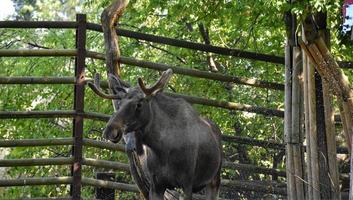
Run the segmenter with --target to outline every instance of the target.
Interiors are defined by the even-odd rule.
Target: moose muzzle
[[[103,138],[108,140],[114,143],[118,143],[121,139],[123,134],[122,133],[122,132],[117,129],[116,129],[111,126],[106,126],[106,127],[103,132]]]

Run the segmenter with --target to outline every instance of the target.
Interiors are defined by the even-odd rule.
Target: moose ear
[[[109,81],[111,89],[112,89],[115,94],[117,94],[121,92],[127,93],[128,90],[130,86],[129,84],[123,81],[118,77],[113,74],[109,73],[108,76]]]

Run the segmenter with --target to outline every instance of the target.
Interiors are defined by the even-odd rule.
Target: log
[[[69,29],[75,29],[78,27],[78,23],[75,21],[0,21],[0,28],[45,28],[50,28]]]
[[[255,78],[250,79],[232,76],[215,73],[201,71],[192,69],[192,67],[179,67],[171,65],[164,64],[145,61],[140,60],[128,57],[120,57],[120,62],[123,64],[137,66],[150,69],[154,69],[160,71],[164,71],[170,68],[173,70],[173,73],[190,76],[194,77],[220,81],[225,82],[230,82],[238,84],[251,86],[260,88],[264,88],[276,90],[284,91],[284,85],[282,84],[265,81],[255,79]]]
[[[110,115],[103,114],[99,113],[89,112],[79,113],[75,111],[71,110],[63,110],[61,111],[0,111],[0,119],[8,119],[29,118],[71,118],[78,115],[89,119],[93,119],[103,121],[108,121],[110,117]]]
[[[77,55],[77,50],[61,49],[0,49],[0,57],[67,57],[65,56],[73,57]]]
[[[230,180],[222,179],[221,182],[222,187],[229,187],[238,189],[242,191],[253,191],[270,194],[279,194],[285,196],[287,195],[287,192],[285,188],[284,187],[280,188],[275,185],[274,183],[263,181],[262,182],[248,181],[240,180],[242,181],[236,180]]]
[[[98,148],[111,150],[116,151],[125,152],[125,146],[121,144],[114,144],[116,143],[102,141],[90,139],[84,138],[83,141],[83,145],[85,146]]]
[[[73,164],[73,158],[71,157],[60,157],[56,158],[45,158],[25,159],[12,159],[4,160],[6,159],[0,160],[0,167],[9,167],[28,166],[36,166],[55,165],[66,165]]]
[[[314,78],[315,74],[314,67],[310,65],[307,71],[308,81],[308,96],[309,118],[310,127],[309,134],[310,147],[309,152],[311,155],[310,166],[312,174],[312,185],[311,185],[313,193],[313,199],[315,200],[319,200],[320,198],[320,189],[319,176],[318,155],[317,139],[316,114],[316,105],[315,86],[315,82]]]
[[[223,161],[223,163],[222,167],[224,168],[240,170],[246,171],[254,173],[265,174],[274,175],[284,177],[286,177],[286,173],[285,171],[281,171],[277,169],[261,167],[253,165],[248,164],[236,163],[231,162],[227,161]]]
[[[116,28],[116,31],[119,36],[123,36],[136,39],[163,44],[190,49],[219,54],[249,59],[253,59],[255,60],[274,63],[279,64],[284,64],[284,60],[283,57],[277,56],[258,53],[240,50],[238,49],[233,49],[215,46],[198,43],[181,40],[160,36],[155,36],[155,35],[137,32],[132,31],[120,28]],[[88,29],[97,31],[102,33],[102,29],[100,25],[92,23],[88,23]]]
[[[333,93],[330,89],[329,84],[326,79],[322,79],[322,89],[324,112],[324,116],[325,122],[324,122],[326,130],[325,129],[326,136],[325,134],[326,142],[326,154],[324,158],[328,165],[325,164],[327,171],[324,173],[329,177],[329,181],[331,193],[331,198],[338,200],[341,198],[340,191],[339,172],[337,160],[336,143],[336,133],[334,121]],[[325,16],[316,18],[321,18],[322,24],[324,25],[323,30],[319,30],[319,35],[323,38],[329,49],[330,45],[330,32],[326,28],[326,20],[327,16],[325,12],[320,14]]]
[[[64,145],[73,145],[73,138],[71,137],[69,138],[61,138],[41,139],[24,139],[12,140],[4,139],[0,140],[0,147],[30,147],[45,146]]]
[[[132,192],[139,193],[139,190],[136,185],[122,183],[107,181],[90,178],[83,177],[82,180],[82,184],[86,186],[91,186],[98,187],[115,189],[120,190]]]
[[[303,159],[302,150],[301,145],[302,147],[302,128],[301,124],[302,104],[302,85],[301,81],[302,71],[302,56],[299,47],[293,47],[292,50],[293,58],[292,62],[293,66],[292,77],[292,100],[291,104],[292,108],[291,109],[292,118],[291,124],[292,136],[289,144],[286,145],[292,145],[293,156],[293,160],[294,176],[296,191],[296,197],[299,199],[304,199],[304,189],[303,180],[304,180],[302,163]]]
[[[70,110],[64,110],[60,111],[0,111],[0,119],[7,119],[26,118],[71,118],[75,116],[77,114],[76,111]]]
[[[309,59],[308,59],[306,54],[302,53],[303,57],[303,65],[304,85],[304,107],[305,121],[304,125],[305,127],[306,147],[306,155],[307,163],[306,167],[307,171],[307,178],[308,184],[306,192],[307,192],[306,199],[309,200],[313,199],[313,188],[310,186],[313,185],[312,173],[311,162],[311,153],[310,148],[311,150],[310,141],[310,117],[309,112],[310,114],[309,103],[309,90],[308,81],[309,77],[308,72],[310,66],[309,63]]]
[[[95,167],[109,169],[118,170],[130,173],[129,165],[127,164],[114,161],[109,161],[96,159],[88,158],[83,158],[82,163],[83,165]]]
[[[123,57],[119,57],[119,61],[124,64],[136,66],[163,71],[169,68],[173,69],[173,72],[177,74],[187,75],[189,76],[214,80],[225,82],[231,82],[239,84],[262,88],[272,89],[277,90],[283,91],[284,87],[282,84],[259,80],[254,78],[250,79],[207,72],[196,70],[191,69],[191,67],[186,68],[180,67],[164,64],[145,61],[140,60],[128,57]],[[59,50],[49,49],[24,49],[22,50],[0,50],[0,56],[5,57],[12,57],[33,56],[37,57],[46,56],[54,57],[63,56],[77,56],[77,50],[71,50],[63,49]],[[37,77],[23,77],[22,79],[19,77],[0,77],[0,84],[14,84],[18,83],[23,84],[25,83],[48,84],[73,83],[70,77],[64,77],[61,79],[57,77],[45,77],[41,78]],[[87,52],[87,57],[105,60],[105,56],[102,54],[94,52]],[[92,79],[88,79],[87,81],[92,81]]]
[[[0,187],[22,186],[37,185],[58,185],[67,184],[67,185],[72,183],[72,177],[43,177],[39,178],[21,178],[10,180],[3,179],[1,180],[0,178]]]
[[[340,199],[340,191],[339,172],[337,160],[336,141],[336,132],[334,124],[333,100],[333,95],[329,88],[329,85],[326,80],[323,80],[323,95],[324,99],[325,117],[326,134],[327,142],[327,162],[329,163],[328,168],[329,166],[329,173],[331,178],[331,182],[332,186],[331,187],[333,191],[333,197],[336,199]]]
[[[12,77],[4,76],[0,76],[0,84],[74,84],[75,82],[75,77],[42,77],[24,76],[18,76]],[[89,80],[92,81],[94,80]]]
[[[170,46],[174,46],[188,48],[191,46],[191,49],[208,52],[212,52],[218,54],[225,55],[229,55],[242,58],[258,60],[257,59],[260,55],[260,60],[280,64],[284,64],[284,59],[283,57],[244,51],[236,49],[231,49],[227,48],[208,45],[170,38],[147,34],[129,30],[118,28],[116,30],[118,35],[131,38],[170,45]],[[55,28],[60,29],[77,28],[77,21],[0,21],[0,28]],[[101,25],[92,23],[87,23],[87,29],[95,31],[102,32],[102,28]],[[338,61],[339,67],[348,69],[353,68],[353,62],[349,61]]]
[[[219,101],[192,96],[185,95],[179,94],[174,93],[164,92],[166,94],[173,97],[177,97],[185,99],[187,101],[192,104],[198,104],[216,107],[229,109],[232,110],[236,110],[249,112],[254,113],[261,114],[265,116],[274,116],[283,118],[285,113],[281,110],[271,109],[254,106],[243,104],[241,104],[233,102]]]
[[[291,144],[292,132],[292,95],[292,54],[291,47],[288,40],[287,40],[285,48],[285,109],[284,118],[284,139],[286,146],[286,171],[287,189],[288,199],[291,200],[297,199],[296,194],[295,180],[294,173],[295,175],[293,160],[293,149]]]

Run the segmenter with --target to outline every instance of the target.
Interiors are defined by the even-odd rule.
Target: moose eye
[[[139,111],[140,110],[142,106],[142,102],[140,100],[136,105],[136,110]]]

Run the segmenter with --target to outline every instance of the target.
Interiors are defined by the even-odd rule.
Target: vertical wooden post
[[[308,76],[309,64],[309,60],[307,57],[304,52],[302,52],[303,58],[303,66],[304,86],[304,104],[305,122],[304,127],[305,127],[306,147],[306,157],[307,163],[306,167],[307,171],[307,182],[306,199],[308,200],[312,200],[313,198],[313,186],[312,188],[313,182],[312,176],[311,159],[311,154],[310,150],[311,148],[310,143],[311,145],[310,138],[310,126],[309,117],[310,119],[309,112],[309,97]]]
[[[334,121],[333,95],[333,91],[332,90],[327,79],[323,79],[322,82],[324,106],[325,118],[326,135],[327,143],[327,154],[328,172],[330,175],[331,181],[332,199],[337,199],[335,200],[341,199],[340,191],[339,172],[337,161],[336,132]],[[325,17],[323,30],[319,33],[324,39],[328,47],[330,47],[330,33],[328,29],[326,29],[326,17]]]
[[[316,107],[315,84],[315,71],[313,66],[312,65],[308,65],[307,73],[308,83],[308,96],[308,105],[309,111],[308,109],[309,116],[308,120],[310,124],[309,135],[310,147],[309,152],[306,152],[311,154],[311,159],[308,164],[311,169],[312,179],[312,185],[309,185],[309,187],[312,187],[313,195],[313,199],[315,200],[319,200],[320,198],[319,172],[317,146],[317,140],[316,111]]]
[[[297,199],[304,199],[303,171],[302,158],[303,160],[302,143],[302,119],[301,121],[302,113],[302,84],[301,80],[302,70],[302,58],[300,48],[294,45],[292,55],[293,55],[292,66],[293,64],[292,81],[292,123],[291,121],[292,129],[292,135],[290,143],[292,147],[293,155],[293,159],[294,175],[297,197]]]
[[[76,18],[78,25],[76,32],[76,41],[77,55],[75,59],[75,75],[74,98],[74,110],[78,113],[84,112],[84,97],[85,73],[86,39],[86,15],[82,14],[77,14]],[[71,169],[71,173],[73,177],[73,183],[71,186],[70,194],[71,194],[73,200],[81,200],[81,178],[82,158],[83,136],[83,116],[76,115],[73,120],[73,130],[74,144],[72,150],[72,155],[74,158],[74,162]]]
[[[290,144],[292,132],[292,104],[291,100],[292,96],[292,69],[291,62],[292,54],[291,47],[287,41],[285,52],[285,112],[284,127],[285,131],[286,153],[286,167],[287,189],[287,193],[288,199],[293,200],[297,199],[296,196],[296,191],[294,174],[293,161],[293,152],[292,145]]]
[[[285,52],[285,125],[286,161],[287,193],[288,199],[304,199],[305,193],[303,181],[304,177],[304,169],[303,165],[304,161],[304,157],[302,148],[303,138],[303,100],[302,96],[303,90],[301,75],[302,77],[302,58],[300,48],[297,47],[296,23],[296,16],[288,12],[286,16],[287,40]],[[294,0],[290,1],[294,3]]]
[[[324,199],[340,199],[339,188],[338,171],[337,167],[336,154],[336,145],[335,132],[333,120],[332,98],[333,96],[328,87],[328,82],[319,75],[319,73],[316,73],[316,82],[317,111],[318,143],[318,147],[320,178],[320,185],[321,197]],[[323,12],[316,14],[316,22],[318,26],[319,30],[319,34],[324,40],[327,46],[329,46],[329,32],[326,27],[327,25],[327,14]]]
[[[307,141],[308,169],[308,178],[309,187],[312,187],[312,190],[308,190],[310,195],[309,199],[340,199],[338,173],[336,157],[335,131],[334,127],[332,103],[332,93],[329,89],[327,80],[331,80],[323,73],[320,58],[321,54],[320,49],[315,46],[315,42],[318,37],[326,38],[326,44],[329,43],[329,33],[326,29],[326,13],[318,13],[315,17],[314,21],[312,16],[305,19],[303,26],[303,40],[308,42],[309,46],[314,48],[308,49],[306,45],[301,44],[307,55],[318,71],[314,70],[314,66],[307,65],[305,72],[307,86],[305,86],[306,90],[306,114],[306,118]],[[322,79],[320,75],[323,75],[326,79]]]

